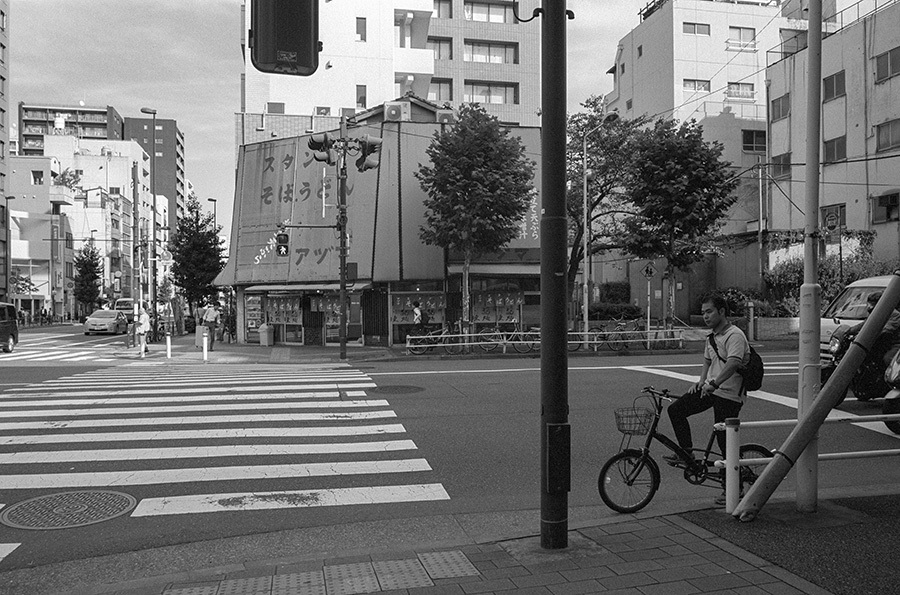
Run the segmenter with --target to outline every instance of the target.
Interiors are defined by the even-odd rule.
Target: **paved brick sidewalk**
[[[576,595],[601,592],[610,595],[674,595],[700,593],[744,595],[783,595],[793,594],[828,595],[826,591],[750,553],[675,515],[607,524],[569,532],[569,547],[564,550],[540,549],[539,536],[437,551],[405,552],[310,561],[284,559],[252,562],[69,592],[83,595],[109,593],[120,595],[350,595],[379,592],[414,595],[469,595],[493,593],[540,595]]]

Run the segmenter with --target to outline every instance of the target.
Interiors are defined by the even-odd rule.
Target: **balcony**
[[[726,42],[726,51],[738,51],[757,52],[757,42],[755,39],[750,41],[744,41],[732,39],[728,39]]]
[[[49,200],[51,205],[70,206],[74,205],[75,195],[75,190],[69,188],[65,186],[57,185],[51,185],[49,188]]]
[[[725,96],[726,101],[747,102],[755,102],[756,94],[755,90],[741,89],[726,89]]]

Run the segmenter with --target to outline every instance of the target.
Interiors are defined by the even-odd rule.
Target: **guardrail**
[[[726,432],[726,447],[725,460],[715,461],[715,467],[725,468],[726,490],[726,513],[732,514],[740,502],[740,477],[739,470],[740,466],[759,465],[766,465],[775,458],[739,459],[740,440],[738,435],[741,428],[795,427],[799,420],[795,419],[753,421],[742,422],[737,418],[729,418],[723,423],[714,424],[716,430]],[[877,450],[822,453],[818,455],[818,460],[823,461],[900,456],[900,449],[883,449]],[[828,418],[822,424],[851,424],[871,422],[900,421],[900,414],[880,414],[876,415]]]
[[[511,330],[474,333],[454,334],[437,331],[424,335],[408,335],[406,339],[406,354],[420,355],[430,351],[442,350],[450,356],[473,351],[508,353],[511,348],[518,353],[526,353],[540,349],[540,329],[532,329],[527,331]],[[645,349],[649,350],[666,349],[681,349],[684,345],[684,334],[682,329],[657,329],[648,331],[628,330],[598,331],[567,331],[567,348],[571,353],[582,349],[596,351],[607,349],[614,351]]]

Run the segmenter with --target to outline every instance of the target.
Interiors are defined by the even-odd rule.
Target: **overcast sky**
[[[77,105],[114,106],[123,117],[140,117],[140,107],[156,108],[159,118],[176,119],[186,142],[186,174],[205,207],[212,207],[205,198],[216,197],[218,222],[230,228],[234,189],[234,113],[240,109],[240,75],[244,67],[240,47],[240,0],[10,0],[10,122],[17,118],[18,101]],[[568,79],[567,104],[569,112],[579,111],[579,103],[592,94],[607,93],[611,87],[611,76],[604,74],[614,60],[617,41],[639,23],[637,12],[646,2],[642,0],[569,0],[568,5],[577,18],[568,22]],[[525,26],[541,26],[537,20]]]

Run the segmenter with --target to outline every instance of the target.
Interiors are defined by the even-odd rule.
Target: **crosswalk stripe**
[[[304,508],[330,506],[374,504],[426,501],[449,500],[450,496],[441,484],[411,484],[407,485],[380,486],[258,493],[213,494],[143,499],[130,516],[137,517],[203,513],[227,511],[265,510],[291,508]]]
[[[296,384],[288,384],[276,386],[280,390],[307,390],[311,391],[374,388],[378,386],[373,382],[354,382],[348,383]],[[218,386],[190,387],[179,388],[178,394],[185,394],[190,393],[195,394],[213,391],[228,392],[244,391],[261,392],[269,392],[274,388],[270,386],[238,386],[222,387]],[[122,390],[106,390],[107,394],[114,395],[137,395],[146,394],[147,389],[159,388],[159,385],[147,384],[145,389],[141,390],[136,389]],[[31,392],[46,392],[48,387],[27,387],[27,391],[20,388],[9,389],[6,394],[13,395],[25,395]],[[93,396],[97,395],[97,390],[89,391],[67,391],[67,396]]]
[[[107,472],[5,475],[0,475],[0,484],[6,489],[53,489],[83,487],[106,487],[218,481],[275,479],[353,475],[418,472],[432,470],[426,460],[420,458],[377,461],[361,461],[252,466],[216,467],[181,469],[130,470]]]
[[[143,403],[167,403],[173,401],[173,396],[155,397],[148,396],[115,398],[111,397],[75,399],[58,399],[59,394],[52,393],[44,395],[27,395],[29,400],[22,400],[24,396],[18,395],[11,398],[7,395],[0,394],[0,409],[37,406],[90,405],[136,404]],[[178,396],[177,401],[183,403],[187,402],[214,401],[218,403],[243,400],[280,400],[301,398],[306,399],[333,399],[340,398],[341,394],[337,391],[315,392],[270,393],[260,394],[253,393],[243,394],[217,394]],[[346,397],[366,397],[365,391],[347,391]]]
[[[60,359],[67,357],[77,356],[81,356],[94,353],[90,351],[78,351],[76,352],[69,352],[51,355],[47,355],[40,360],[43,361],[50,361]]]
[[[201,378],[193,374],[181,378],[169,376],[165,379],[148,377],[144,379],[135,379],[129,372],[129,377],[125,377],[99,380],[93,379],[61,383],[50,381],[41,384],[44,388],[100,388],[108,386],[117,387],[151,386],[155,387],[166,386],[178,386],[206,384],[214,380],[217,384],[242,383],[253,382],[263,384],[275,384],[288,381],[298,382],[327,382],[366,381],[371,379],[363,375],[326,375],[318,376],[296,375],[286,375],[273,378],[271,374],[257,377],[239,376],[212,376]],[[36,391],[38,388],[24,388],[20,392]]]
[[[74,409],[39,409],[6,411],[4,417],[22,418],[73,417],[100,415],[107,416],[111,415],[116,416],[151,413],[162,413],[198,412],[207,411],[213,413],[220,409],[215,402],[201,405],[154,406],[148,407],[129,407]],[[341,409],[350,408],[377,407],[386,407],[389,403],[385,400],[353,400],[351,401],[310,401],[231,403],[228,408],[232,411],[247,410],[333,408]]]
[[[263,422],[332,421],[343,421],[390,418],[397,417],[393,411],[362,411],[326,413],[259,414],[255,415],[227,415],[172,417],[95,419],[91,420],[45,420],[22,422],[8,422],[0,423],[0,430],[57,429],[68,429],[102,427],[208,424],[219,424],[223,423],[236,424]]]
[[[4,354],[1,358],[0,356],[0,361],[20,361],[40,357],[45,353],[43,352],[15,352],[12,354]]]
[[[228,445],[216,446],[190,446],[184,447],[82,450],[44,451],[20,452],[0,455],[0,464],[48,464],[66,462],[153,460],[223,457],[258,456],[314,455],[329,454],[387,452],[418,449],[412,440],[311,444]]]
[[[73,444],[89,442],[133,442],[167,440],[181,440],[270,438],[274,437],[297,438],[352,436],[405,433],[407,429],[401,424],[374,424],[370,425],[289,427],[214,429],[203,430],[134,431],[130,432],[46,434],[0,436],[0,445],[62,444]]]
[[[20,543],[0,543],[0,562],[4,559],[22,544]]]

